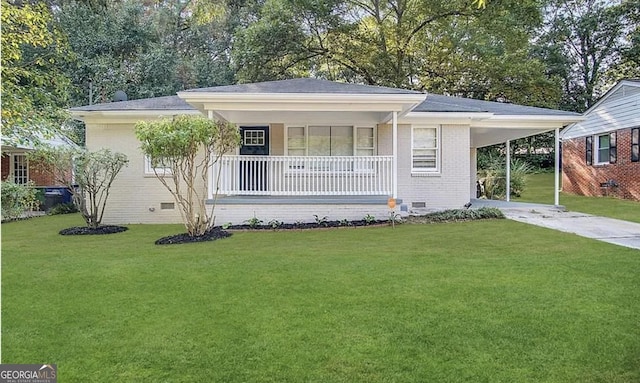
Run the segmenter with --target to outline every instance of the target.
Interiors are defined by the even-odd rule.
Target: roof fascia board
[[[410,112],[403,116],[400,122],[407,123],[437,123],[460,124],[469,124],[473,121],[479,121],[488,119],[493,117],[493,113],[479,112]]]
[[[541,116],[537,115],[496,115],[489,119],[473,122],[472,127],[515,128],[555,128],[561,128],[567,125],[577,122],[584,121],[585,117],[580,115],[574,116],[561,116],[545,115]]]
[[[181,115],[201,115],[200,111],[196,110],[143,110],[128,111],[124,110],[102,111],[78,111],[71,110],[70,113],[74,118],[85,122],[98,123],[134,123],[141,120],[154,120]]]
[[[193,101],[206,102],[214,100],[226,100],[247,102],[272,101],[287,101],[298,102],[321,101],[326,100],[334,102],[339,101],[353,101],[362,100],[362,102],[382,101],[418,103],[424,101],[427,95],[420,93],[414,93],[410,94],[400,93],[396,94],[390,93],[383,94],[369,93],[356,94],[350,93],[249,93],[202,92],[177,92],[178,96],[184,100]]]

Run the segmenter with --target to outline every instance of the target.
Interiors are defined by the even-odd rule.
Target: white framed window
[[[430,172],[432,173],[439,172],[440,154],[440,130],[439,126],[413,126],[411,139],[412,147],[411,157],[412,163],[412,172],[419,173],[425,173]]]
[[[169,166],[165,166],[162,162],[156,162],[152,161],[151,157],[145,154],[144,159],[144,169],[145,175],[168,175],[172,174],[172,170]]]
[[[606,164],[610,164],[616,163],[617,159],[617,136],[615,132],[599,135],[594,137],[594,145],[595,159],[594,163],[598,165]]]
[[[597,136],[595,141],[596,147],[596,164],[605,164],[609,162],[610,138],[608,134],[602,135]]]
[[[19,184],[27,184],[29,180],[28,167],[28,162],[27,158],[25,154],[12,154],[11,165],[11,169],[12,179],[14,183]]]
[[[357,156],[371,156],[375,155],[376,142],[375,141],[375,127],[356,127],[356,152],[355,152]]]
[[[307,125],[303,126],[288,126],[285,130],[286,154],[290,156],[370,156],[375,155],[376,142],[375,141],[375,127],[371,126],[356,126],[336,125],[328,126]]]

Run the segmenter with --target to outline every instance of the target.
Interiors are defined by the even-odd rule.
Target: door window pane
[[[244,146],[265,146],[265,132],[262,130],[244,130]]]

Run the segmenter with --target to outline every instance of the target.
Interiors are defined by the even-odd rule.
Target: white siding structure
[[[571,139],[590,135],[606,133],[622,129],[636,127],[640,126],[640,81],[632,80],[623,80],[616,85],[585,113],[586,120],[571,125],[564,130],[561,135],[563,139]]]

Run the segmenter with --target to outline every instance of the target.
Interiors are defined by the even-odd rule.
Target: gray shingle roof
[[[78,107],[70,108],[71,111],[115,111],[160,110],[195,110],[195,108],[177,96],[163,96],[165,97],[160,97],[114,102],[97,104]]]
[[[420,92],[402,89],[354,84],[340,83],[323,80],[306,78],[297,79],[212,87],[187,90],[183,92],[246,93],[265,93],[348,94],[420,94]],[[426,100],[413,109],[413,112],[487,112],[499,115],[539,115],[562,116],[577,116],[577,113],[505,103],[493,102],[432,94],[428,94]],[[191,111],[196,109],[179,97],[174,95],[161,97],[97,104],[71,108],[70,111],[127,111],[160,110],[180,110]]]
[[[366,85],[333,82],[331,81],[308,78],[299,78],[295,79],[244,84],[212,87],[186,90],[185,92],[204,92],[227,93],[307,93],[312,94],[316,93],[337,94],[420,94],[420,92],[403,89]]]
[[[426,100],[413,109],[412,112],[485,112],[492,113],[496,115],[540,115],[563,116],[578,116],[578,113],[543,108],[533,107],[507,103],[494,102],[471,99],[433,94],[428,94]]]

